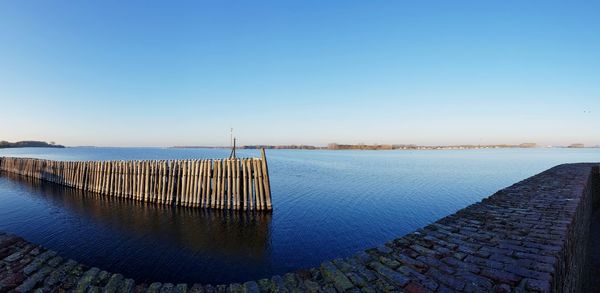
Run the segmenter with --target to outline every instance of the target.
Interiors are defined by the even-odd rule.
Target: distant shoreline
[[[53,142],[49,143],[41,141],[20,141],[12,143],[7,141],[0,141],[0,149],[7,148],[19,148],[34,147],[38,147],[59,148],[65,148],[65,146],[61,145],[54,144]]]
[[[523,149],[546,148],[600,148],[600,146],[596,146],[586,147],[581,144],[575,144],[568,146],[541,146],[531,143],[524,143],[526,144],[514,145],[509,145],[505,144],[497,145],[457,145],[435,146],[403,145],[352,145],[330,144],[326,146],[296,145],[249,145],[236,147],[239,149],[259,149],[263,148],[268,149],[280,149],[311,150],[465,150],[488,149]],[[224,146],[174,146],[170,148],[193,149],[197,148],[214,149],[229,149],[232,147]]]
[[[409,145],[381,145],[377,144],[373,145],[355,144],[330,144],[326,146],[298,145],[248,145],[235,147],[238,149],[259,149],[263,148],[268,149],[303,150],[397,150],[467,150],[490,149],[534,149],[551,148],[590,149],[595,149],[600,148],[598,145],[592,146],[585,146],[582,144],[574,144],[567,146],[554,145],[552,146],[542,146],[532,143],[524,143],[526,144],[512,145],[505,144],[493,145],[449,145],[431,146]],[[65,146],[39,141],[21,141],[13,143],[4,141],[0,141],[0,149],[11,148],[26,148],[30,147],[39,148],[96,148],[100,146]],[[156,146],[156,148],[189,149],[231,149],[230,146],[200,146],[176,146],[164,147]],[[122,148],[117,146],[107,146],[105,147]],[[147,148],[154,148],[150,146]]]

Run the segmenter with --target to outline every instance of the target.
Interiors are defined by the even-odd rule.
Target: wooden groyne
[[[153,203],[190,207],[236,210],[272,211],[270,183],[266,157],[263,149],[260,158],[242,158],[191,160],[106,161],[57,161],[28,158],[0,157],[0,170],[10,172],[96,193],[101,195]]]

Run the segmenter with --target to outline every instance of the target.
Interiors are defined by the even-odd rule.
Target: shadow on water
[[[53,206],[66,211],[76,218],[83,218],[120,235],[114,239],[113,247],[119,251],[113,258],[123,258],[106,262],[106,255],[97,254],[94,260],[91,249],[97,252],[107,249],[95,249],[97,245],[107,245],[106,241],[96,244],[90,243],[88,251],[83,251],[83,255],[72,254],[73,250],[67,249],[69,256],[79,261],[78,256],[88,261],[89,265],[135,277],[144,280],[158,280],[194,282],[220,282],[239,281],[270,274],[270,237],[271,213],[262,213],[197,209],[143,203],[138,201],[109,197],[10,173],[2,172],[1,176],[16,182],[27,190],[27,194],[35,199],[43,199]],[[169,256],[152,259],[157,254]],[[61,247],[51,247],[60,252]],[[135,251],[135,254],[129,254],[129,250]],[[100,267],[104,264],[111,267]]]

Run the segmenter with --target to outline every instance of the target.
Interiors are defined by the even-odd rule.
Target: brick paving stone
[[[403,254],[394,254],[393,256],[396,260],[405,265],[407,265],[413,268],[418,271],[423,272],[427,270],[428,266],[424,263],[420,261]]]
[[[24,274],[20,272],[15,272],[17,273],[12,273],[7,275],[4,279],[0,280],[0,292],[7,292],[11,289],[13,289],[21,284],[25,280],[25,276]]]
[[[479,267],[469,263],[467,263],[453,257],[446,257],[442,259],[441,260],[441,261],[456,269],[464,270],[469,271],[473,273],[479,273],[480,269]]]
[[[354,272],[358,275],[364,279],[368,282],[371,282],[378,278],[377,277],[374,272],[368,269],[363,265],[361,264],[359,264],[355,266]]]
[[[2,260],[5,262],[12,262],[16,261],[24,256],[24,252],[22,251],[18,251],[11,254]]]
[[[258,279],[257,283],[261,292],[271,292],[273,289],[273,292],[276,288],[273,285],[269,279],[264,278],[259,280]]]
[[[305,280],[304,283],[304,287],[305,287],[307,292],[313,293],[322,292],[321,286],[317,283],[313,281],[309,280]],[[257,292],[261,292],[259,291],[254,291]]]
[[[80,277],[83,275],[85,268],[83,265],[76,263],[75,265],[71,267],[62,279],[59,284],[59,288],[61,289],[70,290],[74,290]]]
[[[113,274],[109,279],[103,291],[107,293],[112,293],[117,292],[122,283],[124,278],[123,275],[119,274]]]
[[[56,256],[47,261],[47,265],[52,267],[56,267],[63,262],[63,258],[59,256]]]
[[[427,289],[415,282],[411,282],[403,289],[408,293],[425,293],[434,292]]]
[[[388,254],[393,252],[393,249],[388,246],[384,245],[379,245],[381,246],[376,247],[377,251],[378,251],[384,254]]]
[[[338,290],[342,291],[348,290],[354,287],[351,281],[339,270],[330,262],[324,262],[321,266],[321,272],[325,279],[333,283]]]
[[[257,283],[253,281],[248,281],[243,284],[243,292],[250,293],[259,293],[260,291]]]
[[[548,264],[553,265],[557,264],[556,263],[556,258],[552,256],[547,256],[521,252],[516,252],[514,253],[515,257],[520,258],[529,259]]]
[[[57,269],[53,270],[45,280],[44,283],[46,287],[50,287],[51,288],[58,283],[63,281],[67,276],[68,272],[74,267],[75,267],[77,263],[73,260],[69,260],[64,263],[65,264],[60,265]]]
[[[379,274],[386,279],[386,281],[391,283],[399,287],[403,287],[408,284],[410,280],[408,277],[378,262],[372,262],[368,265]]]
[[[346,275],[353,284],[357,287],[367,287],[369,284],[366,280],[356,273],[352,272],[350,272],[346,273]]]
[[[332,262],[335,266],[343,272],[349,272],[353,271],[353,266],[349,263],[342,259],[337,258],[339,259],[334,259]]]
[[[542,292],[550,292],[552,291],[550,281],[548,280],[525,279],[526,289],[533,291]]]
[[[431,256],[421,256],[417,258],[417,259],[428,265],[431,268],[436,268],[448,274],[453,274],[456,270],[452,268],[440,260],[435,258]]]
[[[23,272],[28,275],[29,275],[41,268],[43,263],[45,262],[58,254],[54,251],[49,250],[40,254],[29,264],[23,269]]]
[[[288,292],[288,290],[285,286],[283,280],[280,275],[276,275],[271,278],[271,281],[276,292]]]
[[[78,292],[85,292],[89,286],[93,283],[96,277],[99,273],[100,269],[94,267],[85,272],[78,282],[75,291]]]
[[[431,278],[420,273],[407,266],[402,266],[397,270],[407,276],[409,276],[413,281],[418,283],[432,291],[436,290],[439,286],[439,284]]]
[[[513,286],[517,284],[521,279],[522,278],[512,273],[507,272],[500,270],[488,268],[486,268],[481,270],[481,275],[501,283],[505,283],[513,285]]]
[[[460,291],[464,289],[466,282],[461,278],[460,278],[456,275],[452,275],[445,273],[433,268],[431,268],[431,269],[427,271],[427,275],[430,276],[445,286],[450,288],[451,289]]]
[[[516,262],[517,265],[523,268],[525,268],[535,270],[542,272],[551,273],[555,271],[555,268],[551,265],[545,263],[537,262],[532,260],[526,259],[518,259]]]
[[[153,282],[155,283],[151,283],[149,287],[147,288],[146,292],[151,293],[159,293],[160,291],[161,286],[162,288],[162,283],[158,282]]]
[[[103,286],[107,282],[111,275],[111,274],[106,271],[102,270],[103,271],[100,271],[94,280],[92,284],[98,286]]]
[[[48,267],[44,267],[34,274],[29,277],[23,281],[23,283],[16,288],[15,289],[16,292],[28,292],[34,289],[38,284],[42,283],[42,282],[47,275],[52,271],[52,268]]]
[[[162,293],[172,293],[174,289],[175,285],[171,283],[165,283],[161,286],[160,291]]]
[[[504,264],[500,262],[483,258],[474,256],[467,256],[464,260],[464,262],[478,265],[482,267],[490,268],[495,269],[502,269],[504,266]]]
[[[468,271],[460,271],[456,273],[465,281],[466,285],[468,285],[472,288],[477,288],[476,291],[487,291],[491,290],[493,284],[492,280],[489,279],[480,275],[474,274]]]
[[[401,263],[397,261],[396,260],[381,256],[378,260],[383,264],[388,267],[392,269],[395,269],[401,266]]]
[[[507,293],[512,291],[511,286],[510,286],[507,284],[499,284],[495,286],[494,285],[493,292],[502,293],[506,292]]]
[[[287,288],[290,289],[296,288],[298,286],[299,280],[297,277],[297,275],[292,273],[286,273],[283,277],[284,283]]]
[[[197,283],[194,284],[190,286],[192,287],[188,290],[188,292],[193,293],[203,293],[205,292],[204,288],[201,284]],[[270,292],[268,291],[263,291],[266,292]]]

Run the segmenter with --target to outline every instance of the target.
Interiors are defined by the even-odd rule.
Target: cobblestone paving
[[[576,277],[577,270],[571,267],[580,267],[586,252],[577,250],[587,238],[585,228],[591,214],[591,180],[593,164],[571,164],[558,166],[500,191],[484,200],[403,237],[346,258],[323,262],[320,267],[298,271],[266,279],[226,285],[179,284],[163,283],[140,284],[120,274],[115,274],[68,259],[64,259],[55,252],[30,243],[16,236],[0,233],[0,292],[193,292],[455,292],[536,292],[569,291],[581,285],[563,283]]]

